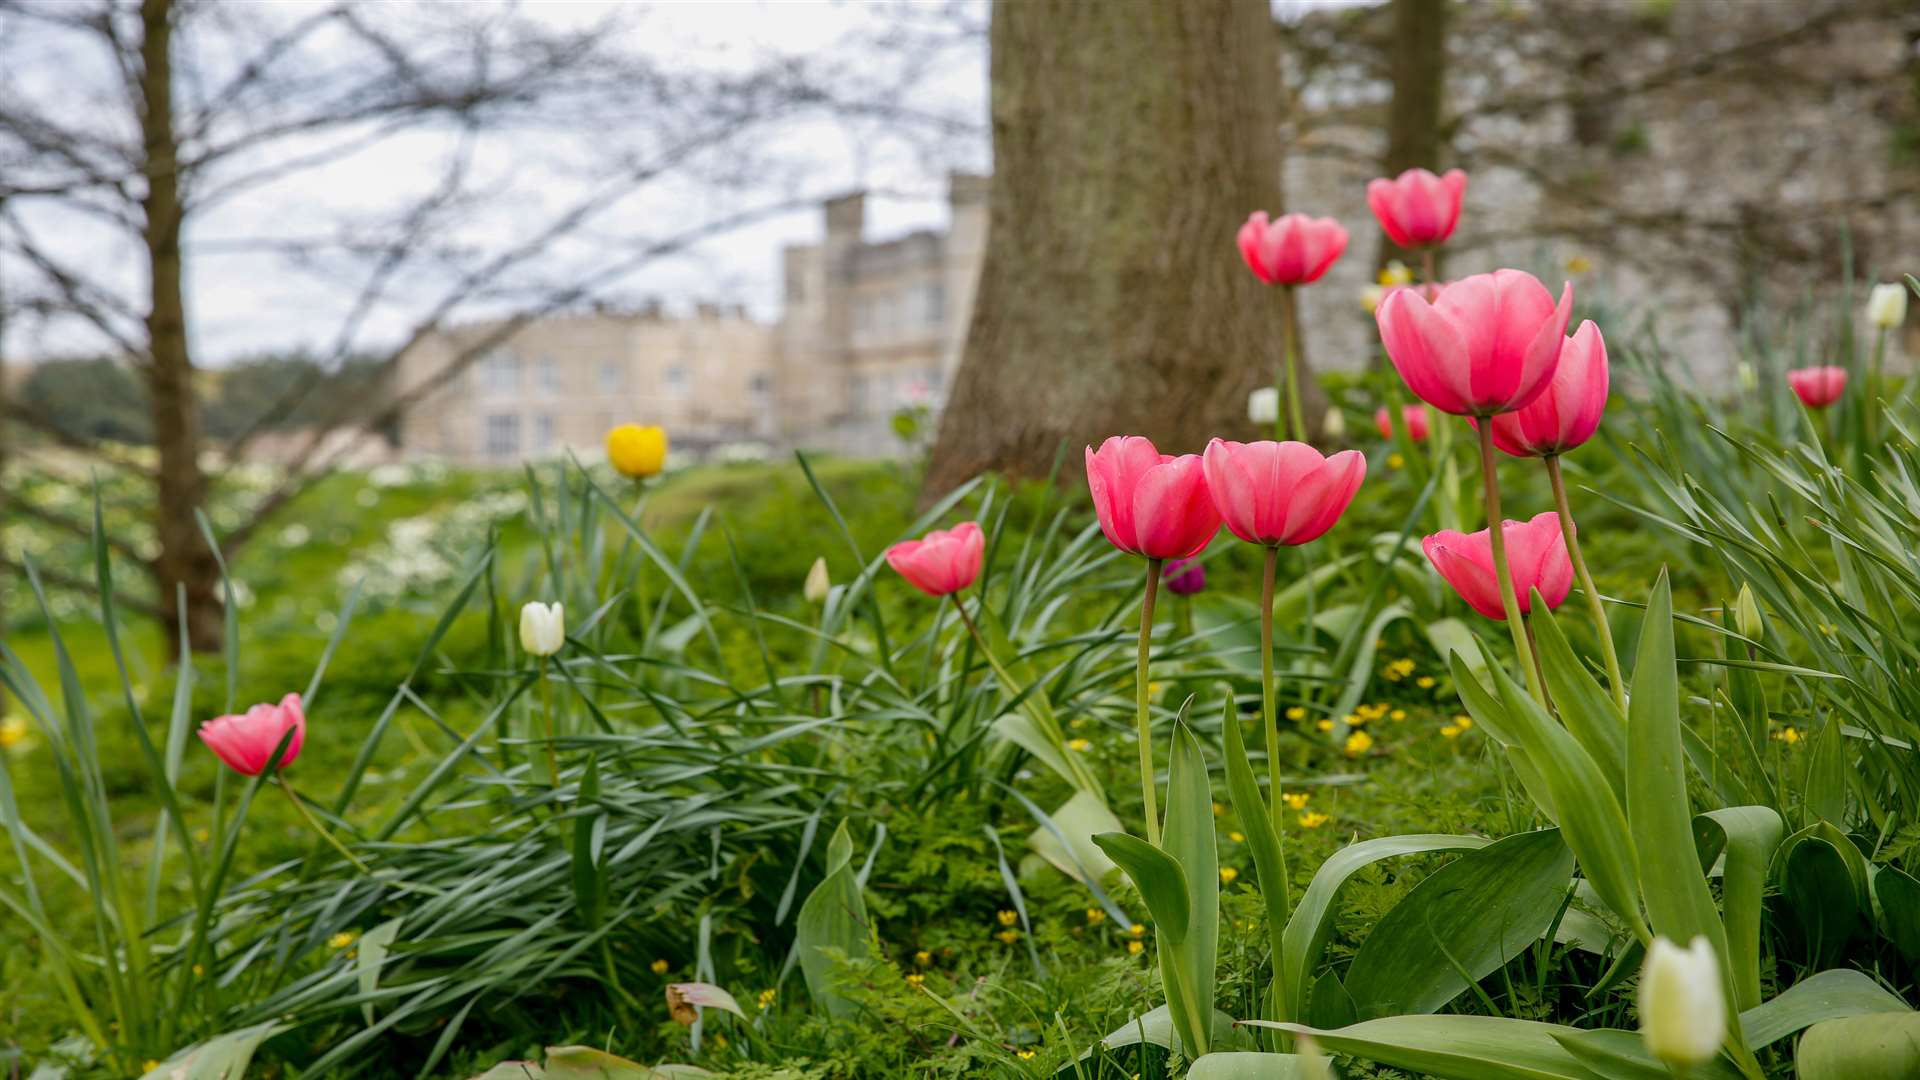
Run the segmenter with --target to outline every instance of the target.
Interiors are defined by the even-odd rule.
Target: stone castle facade
[[[607,429],[629,421],[666,427],[676,451],[699,457],[755,454],[798,447],[859,456],[887,456],[901,449],[892,418],[905,407],[937,410],[959,360],[986,238],[987,179],[958,173],[949,178],[950,226],[878,241],[866,237],[864,195],[855,193],[824,203],[824,241],[783,251],[783,313],[773,326],[753,320],[742,308],[702,305],[689,315],[671,315],[656,307],[635,311],[605,309],[559,315],[531,322],[474,360],[461,374],[408,411],[400,429],[405,455],[489,467],[574,453],[584,459],[597,457]],[[401,356],[393,389],[404,396],[498,330],[499,323],[478,323],[427,337]]]

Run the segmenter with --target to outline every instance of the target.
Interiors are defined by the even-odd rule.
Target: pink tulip
[[[1312,446],[1296,441],[1240,443],[1214,439],[1207,446],[1204,457],[1206,483],[1214,504],[1229,529],[1243,540],[1268,546],[1304,544],[1324,534],[1346,510],[1365,475],[1365,456],[1349,449],[1325,458]]]
[[[1586,320],[1563,346],[1557,366],[1547,390],[1523,408],[1491,417],[1493,443],[1503,452],[1516,457],[1538,457],[1561,454],[1584,443],[1595,433],[1605,410],[1609,389],[1609,369],[1604,340],[1594,323]],[[1476,429],[1481,421],[1471,420]]]
[[[1270,223],[1266,212],[1254,212],[1238,232],[1238,245],[1247,264],[1261,281],[1270,285],[1309,284],[1319,279],[1345,250],[1348,240],[1347,230],[1332,218],[1315,218],[1292,212]]]
[[[1444,412],[1484,417],[1524,407],[1548,387],[1559,358],[1572,305],[1572,287],[1567,283],[1557,305],[1544,285],[1524,271],[1504,269],[1461,279],[1446,286],[1432,304],[1412,289],[1396,289],[1383,299],[1375,315],[1388,356],[1415,395]]]
[[[198,731],[199,737],[227,766],[244,775],[256,776],[266,769],[275,749],[290,729],[293,733],[279,761],[279,767],[284,769],[294,761],[301,749],[304,737],[305,721],[300,693],[287,693],[277,706],[264,703],[254,705],[245,714],[221,716],[202,724]]]
[[[1402,418],[1406,425],[1411,441],[1418,443],[1427,439],[1430,434],[1430,421],[1426,408],[1418,403],[1401,406]],[[1383,438],[1393,439],[1394,431],[1389,410],[1383,406],[1374,413],[1375,423]]]
[[[1424,168],[1415,168],[1402,173],[1397,179],[1374,179],[1367,186],[1367,201],[1382,228],[1397,246],[1409,249],[1444,243],[1453,233],[1460,215],[1467,178],[1465,173],[1456,168],[1439,177]]]
[[[904,541],[890,546],[885,554],[888,564],[918,589],[933,597],[942,597],[966,588],[974,582],[980,572],[984,548],[984,535],[977,522],[967,521],[949,530],[934,530],[921,539]]]
[[[1829,365],[1796,369],[1787,374],[1792,389],[1808,408],[1821,409],[1830,405],[1841,397],[1845,389],[1848,375],[1844,368]]]
[[[1088,446],[1085,457],[1090,492],[1101,527],[1108,540],[1123,551],[1158,559],[1188,558],[1203,550],[1220,528],[1221,518],[1210,497],[1201,459],[1198,455],[1163,456],[1147,438],[1134,436],[1109,437],[1097,452]]]
[[[1530,610],[1530,591],[1537,588],[1550,610],[1561,605],[1570,590],[1573,572],[1558,515],[1550,510],[1523,522],[1507,519],[1502,528],[1515,592],[1523,615]],[[1423,549],[1437,571],[1475,611],[1493,620],[1506,619],[1493,561],[1490,534],[1485,528],[1471,535],[1449,530],[1424,537]]]

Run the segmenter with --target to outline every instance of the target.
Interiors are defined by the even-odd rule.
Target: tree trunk
[[[177,617],[167,623],[176,656],[184,646],[200,652],[219,648],[222,634],[217,564],[194,515],[204,505],[206,485],[199,463],[200,424],[184,316],[181,239],[183,210],[177,165],[177,142],[174,128],[171,62],[172,0],[143,0],[140,90],[146,192],[142,202],[150,281],[148,381],[158,462],[156,520],[160,551],[153,564],[162,608],[170,610],[184,592],[187,641],[180,642]]]
[[[1441,127],[1445,77],[1448,0],[1393,0],[1389,64],[1392,88],[1387,121],[1388,144],[1383,161],[1384,175],[1391,177],[1420,166],[1439,173],[1447,146]],[[1376,266],[1382,268],[1397,258],[1418,269],[1418,257],[1395,244],[1381,231]]]
[[[929,494],[948,490],[986,469],[1029,477],[1046,475],[1063,444],[1071,456],[1111,434],[1149,435],[1166,452],[1198,452],[1209,436],[1263,437],[1245,416],[1248,392],[1272,382],[1281,363],[1281,292],[1260,284],[1241,262],[1234,235],[1251,210],[1278,212],[1280,203],[1279,71],[1267,0],[1095,3],[1078,0],[1022,0],[994,5],[990,34],[994,162],[987,250],[965,351],[925,480]],[[1324,412],[1317,388],[1303,371],[1311,418]]]

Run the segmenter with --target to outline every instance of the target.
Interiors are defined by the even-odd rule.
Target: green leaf
[[[857,1015],[859,1006],[834,990],[836,960],[827,950],[835,948],[851,960],[868,955],[868,916],[852,864],[852,844],[844,819],[828,844],[826,875],[804,902],[797,918],[795,946],[810,995],[834,1019],[844,1019]]]
[[[1603,902],[1631,927],[1637,939],[1644,941],[1650,937],[1640,913],[1634,837],[1628,831],[1626,817],[1595,761],[1565,729],[1551,720],[1499,664],[1488,663],[1518,742],[1524,747],[1556,805],[1565,843],[1572,849],[1583,873]],[[1692,859],[1691,835],[1684,840],[1687,857]]]
[[[1378,838],[1353,844],[1332,855],[1320,866],[1288,922],[1283,936],[1284,952],[1282,965],[1289,1002],[1304,1001],[1312,969],[1318,965],[1333,927],[1334,908],[1342,888],[1354,873],[1382,859],[1430,852],[1480,849],[1492,842],[1484,838],[1449,834],[1413,834]]]
[[[360,937],[357,943],[355,960],[360,994],[364,997],[372,995],[377,988],[380,974],[392,944],[405,918],[397,917],[380,924]],[[375,1022],[374,1004],[370,1000],[362,1003],[362,1016],[369,1026]]]
[[[1806,809],[1817,818],[1836,824],[1844,822],[1847,797],[1847,758],[1841,726],[1830,713],[1827,719],[1813,736],[1807,755],[1807,774],[1804,795]]]
[[[1740,1025],[1749,1049],[1756,1051],[1778,1040],[1822,1021],[1866,1014],[1912,1012],[1906,1003],[1862,972],[1848,969],[1832,969],[1812,975],[1764,1003],[1740,1014]]]
[[[606,824],[605,815],[594,811],[601,790],[597,754],[591,754],[580,784],[571,855],[571,874],[577,909],[585,927],[590,930],[599,928],[602,920],[604,903],[604,875],[595,839],[596,835],[604,839]]]
[[[1832,842],[1817,836],[1807,836],[1793,843],[1784,863],[1780,890],[1794,917],[1814,967],[1825,967],[1837,961],[1861,928],[1863,911],[1845,859]]]
[[[1196,1060],[1187,1073],[1187,1080],[1319,1080],[1329,1075],[1323,1059],[1312,1059],[1295,1054],[1247,1052],[1215,1052]]]
[[[1625,780],[1626,744],[1626,724],[1610,696],[1579,661],[1550,611],[1543,606],[1531,620],[1547,688],[1563,723],[1603,771],[1617,799],[1627,799]]]
[[[1556,828],[1513,835],[1460,857],[1421,882],[1374,925],[1348,970],[1344,982],[1361,1017],[1433,1012],[1526,949],[1548,932],[1565,899],[1574,860]]]
[[[285,1026],[277,1022],[268,1022],[219,1035],[176,1052],[154,1068],[145,1072],[141,1080],[229,1080],[246,1075],[252,1055],[262,1042],[283,1030]]]
[[[1823,1021],[1809,1028],[1795,1050],[1796,1075],[1801,1080],[1907,1080],[1920,1075],[1920,1012],[1896,1016],[1854,1016]]]
[[[1750,1008],[1761,1002],[1760,941],[1765,880],[1775,850],[1780,842],[1784,827],[1778,814],[1765,806],[1743,806],[1719,809],[1697,816],[1693,822],[1697,842],[1703,842],[1705,862],[1712,863],[1714,855],[1724,852],[1721,898],[1726,936],[1726,959],[1732,982],[1736,1010]]]
[[[1595,1074],[1559,1042],[1557,1037],[1572,1033],[1577,1029],[1511,1018],[1461,1014],[1397,1016],[1370,1020],[1332,1030],[1318,1030],[1300,1025],[1245,1021],[1247,1025],[1278,1028],[1312,1036],[1324,1049],[1347,1054],[1437,1080],[1594,1080]],[[1700,1069],[1697,1074],[1704,1078],[1709,1072]]]
[[[1639,1032],[1614,1029],[1579,1030],[1566,1029],[1555,1033],[1556,1040],[1576,1059],[1607,1080],[1672,1080],[1674,1073],[1647,1051],[1643,1037]],[[1736,1079],[1742,1075],[1723,1058],[1717,1058],[1707,1064],[1689,1069],[1686,1077]]]
[[[1557,824],[1560,819],[1551,792],[1527,751],[1519,741],[1506,707],[1492,692],[1487,690],[1462,655],[1456,652],[1450,660],[1450,669],[1459,695],[1470,716],[1487,735],[1503,747],[1524,789],[1546,816]],[[1491,661],[1481,646],[1482,660],[1478,670],[1486,672]]]
[[[1279,991],[1278,1014],[1268,1019],[1291,1020],[1291,999],[1286,996],[1286,984],[1282,974],[1283,936],[1290,912],[1290,882],[1286,871],[1282,842],[1274,826],[1269,805],[1261,794],[1244,746],[1239,722],[1229,693],[1223,719],[1224,767],[1229,795],[1254,861],[1259,886],[1265,904],[1273,946],[1274,984]]]
[[[1166,818],[1161,848],[1181,865],[1188,894],[1188,924],[1185,939],[1159,952],[1164,970],[1169,957],[1177,957],[1179,984],[1197,1035],[1204,1040],[1207,1034],[1200,1020],[1212,1007],[1218,941],[1220,880],[1209,775],[1200,744],[1186,723],[1175,725],[1168,777]],[[1209,1047],[1201,1043],[1195,1056],[1203,1055]]]
[[[1308,999],[1306,1011],[1310,1022],[1318,1027],[1331,1028],[1343,1027],[1353,1023],[1359,1018],[1356,1004],[1336,971],[1328,969],[1316,979]]]
[[[1910,962],[1920,961],[1920,882],[1900,869],[1890,866],[1881,866],[1872,881],[1876,916],[1883,933]]]
[[[1047,816],[1054,828],[1048,829],[1044,823],[1028,835],[1028,843],[1035,852],[1066,875],[1097,890],[1100,882],[1116,865],[1094,844],[1092,837],[1098,833],[1120,830],[1121,823],[1103,800],[1094,792],[1078,791],[1065,803]]]
[[[1629,728],[1633,734],[1627,749],[1627,815],[1641,892],[1652,931],[1682,944],[1705,935],[1725,964],[1727,939],[1696,854],[1687,789],[1687,770],[1682,743],[1670,587],[1663,568],[1648,601],[1642,622],[1629,707]],[[1727,974],[1728,990],[1733,991],[1732,978]]]
[[[1185,1049],[1175,1028],[1169,1007],[1162,1005],[1131,1019],[1101,1039],[1098,1045],[1081,1054],[1079,1060],[1084,1061],[1100,1050],[1112,1051],[1142,1045],[1155,1046],[1166,1050]],[[1231,1016],[1217,1009],[1211,1011],[1211,1045],[1241,1049],[1250,1045],[1250,1041]],[[1073,1064],[1056,1073],[1058,1080],[1081,1080],[1086,1074],[1079,1072]]]
[[[1130,878],[1149,909],[1162,948],[1175,947],[1186,938],[1190,918],[1190,896],[1182,867],[1170,856],[1143,840],[1126,833],[1114,832],[1095,835],[1092,839]]]

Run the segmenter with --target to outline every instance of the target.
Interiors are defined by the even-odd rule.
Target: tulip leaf
[[[1609,1080],[1671,1080],[1674,1074],[1647,1050],[1643,1036],[1637,1031],[1610,1029],[1579,1030],[1564,1029],[1554,1034],[1555,1040],[1576,1059]],[[1741,1073],[1721,1057],[1690,1068],[1685,1075],[1690,1078],[1725,1080],[1739,1080]]]
[[[1847,758],[1841,724],[1831,713],[1812,738],[1807,757],[1804,799],[1807,810],[1818,819],[1835,823],[1843,822],[1847,800]]]
[[[1726,940],[1726,958],[1733,986],[1736,1010],[1757,1006],[1761,993],[1760,944],[1765,878],[1785,827],[1777,813],[1765,806],[1742,806],[1712,810],[1693,819],[1696,838],[1705,838],[1707,857],[1703,860],[1711,863],[1713,855],[1724,851],[1721,894]]]
[[[1542,604],[1531,621],[1548,692],[1563,723],[1601,768],[1617,798],[1625,800],[1626,725],[1612,699],[1577,658],[1550,611]]]
[[[1881,866],[1872,883],[1875,912],[1883,933],[1910,962],[1920,961],[1920,881],[1894,866]]]
[[[1756,1051],[1778,1040],[1819,1022],[1845,1017],[1878,1013],[1912,1013],[1910,1006],[1864,973],[1849,969],[1829,969],[1810,976],[1758,1006],[1740,1013],[1740,1025],[1749,1049]]]
[[[1122,832],[1096,834],[1092,839],[1131,879],[1149,910],[1160,944],[1164,947],[1174,946],[1185,940],[1190,920],[1191,901],[1183,869],[1171,856],[1144,840]]]
[[[1527,793],[1546,816],[1557,824],[1559,816],[1550,791],[1524,746],[1517,740],[1505,706],[1481,682],[1462,654],[1455,652],[1450,659],[1450,667],[1457,691],[1469,715],[1479,727],[1504,748],[1509,761]],[[1487,671],[1491,660],[1482,646],[1481,672]]]
[[[1275,1028],[1312,1036],[1323,1049],[1350,1055],[1418,1075],[1447,1080],[1593,1080],[1595,1073],[1559,1041],[1560,1036],[1586,1034],[1569,1027],[1519,1019],[1467,1014],[1395,1016],[1369,1020],[1335,1029],[1316,1029],[1300,1025],[1245,1021],[1246,1025]],[[1728,1074],[1701,1068],[1692,1075],[1718,1078]]]
[[[1303,1002],[1312,969],[1318,965],[1333,928],[1334,909],[1341,890],[1352,874],[1380,860],[1411,854],[1480,849],[1492,842],[1482,837],[1450,834],[1411,834],[1377,838],[1356,843],[1336,852],[1321,864],[1288,922],[1283,937],[1283,967],[1288,1002]]]
[[[850,1018],[859,1012],[859,1005],[834,990],[837,962],[828,950],[837,950],[848,959],[860,959],[868,954],[868,917],[852,864],[852,843],[843,819],[828,844],[825,876],[805,900],[797,917],[795,947],[810,996],[834,1019]]]
[[[1095,833],[1120,830],[1120,822],[1107,805],[1096,793],[1078,790],[1070,799],[1050,814],[1045,814],[1027,801],[1028,810],[1040,819],[1040,823],[1027,838],[1033,851],[1071,878],[1089,887],[1104,906],[1112,907],[1099,884],[1115,866],[1091,840]]]
[[[220,1034],[176,1052],[154,1067],[145,1071],[142,1080],[225,1080],[246,1075],[253,1054],[263,1042],[285,1029],[285,1025],[271,1021]]]
[[[380,924],[360,937],[356,945],[355,958],[360,996],[370,998],[378,986],[379,975],[405,917],[397,917]],[[375,1021],[374,1005],[370,999],[362,1003],[362,1015],[367,1025],[371,1026]]]
[[[1164,1050],[1184,1049],[1168,1006],[1162,1005],[1129,1020],[1103,1038],[1056,1074],[1056,1080],[1087,1080],[1087,1076],[1107,1076],[1111,1073],[1083,1070],[1081,1065],[1101,1053],[1123,1050],[1130,1047],[1154,1046]],[[1211,1013],[1211,1045],[1238,1050],[1246,1048],[1252,1044],[1245,1031],[1237,1027],[1233,1017],[1215,1008]],[[1114,1055],[1114,1060],[1126,1062],[1126,1076],[1138,1071],[1143,1075],[1152,1075],[1133,1054]]]
[[[1828,839],[1809,835],[1792,844],[1785,860],[1780,888],[1814,967],[1825,967],[1837,961],[1861,928],[1863,912],[1843,854]]]
[[[1920,1075],[1920,1012],[1895,1016],[1865,1015],[1830,1019],[1811,1026],[1795,1048],[1795,1063],[1797,1080],[1907,1080]]]
[[[1325,1063],[1296,1054],[1249,1052],[1215,1052],[1196,1060],[1186,1074],[1188,1080],[1316,1080],[1327,1075]]]
[[[1490,657],[1489,668],[1519,743],[1525,747],[1556,807],[1564,839],[1598,896],[1644,941],[1650,937],[1639,909],[1639,890],[1635,869],[1635,839],[1628,831],[1626,817],[1597,763],[1564,728],[1547,717],[1538,704]],[[1691,835],[1684,839],[1686,858],[1693,860]]]
[[[1354,1023],[1358,1018],[1357,1005],[1336,971],[1330,969],[1325,971],[1315,980],[1308,1001],[1307,1015],[1310,1023],[1317,1027],[1332,1028],[1342,1027]]]
[[[1742,995],[1734,976],[1724,926],[1700,866],[1688,796],[1669,580],[1663,567],[1657,579],[1642,619],[1627,721],[1633,736],[1627,744],[1627,816],[1642,896],[1653,932],[1682,944],[1704,935],[1721,961],[1722,978],[1729,1000],[1738,1001]]]
[[[1184,940],[1160,951],[1163,974],[1169,987],[1178,987],[1187,1000],[1188,1014],[1197,1038],[1205,1041],[1207,1034],[1200,1018],[1212,1007],[1218,938],[1220,880],[1209,774],[1198,739],[1184,722],[1175,724],[1168,776],[1166,817],[1161,848],[1181,866],[1188,894],[1188,924]],[[1196,1044],[1197,1056],[1209,1049],[1204,1041]],[[1177,964],[1179,971],[1168,971],[1170,961]]]
[[[1273,821],[1269,804],[1261,795],[1246,752],[1232,697],[1229,693],[1223,718],[1224,766],[1229,794],[1254,861],[1259,885],[1266,908],[1273,949],[1274,983],[1279,999],[1273,1003],[1277,1013],[1268,1019],[1290,1019],[1293,1007],[1285,992],[1287,988],[1282,972],[1283,936],[1290,912],[1290,888],[1282,843]]]
[[[1348,969],[1344,983],[1362,1017],[1434,1012],[1482,978],[1495,971],[1547,933],[1564,902],[1573,869],[1573,858],[1556,828],[1512,835],[1458,858],[1421,882],[1375,924]]]
[[[580,784],[577,803],[579,816],[575,817],[571,861],[571,869],[577,909],[586,929],[598,929],[602,920],[605,890],[604,861],[601,857],[607,818],[596,805],[601,790],[597,754],[590,756]]]

